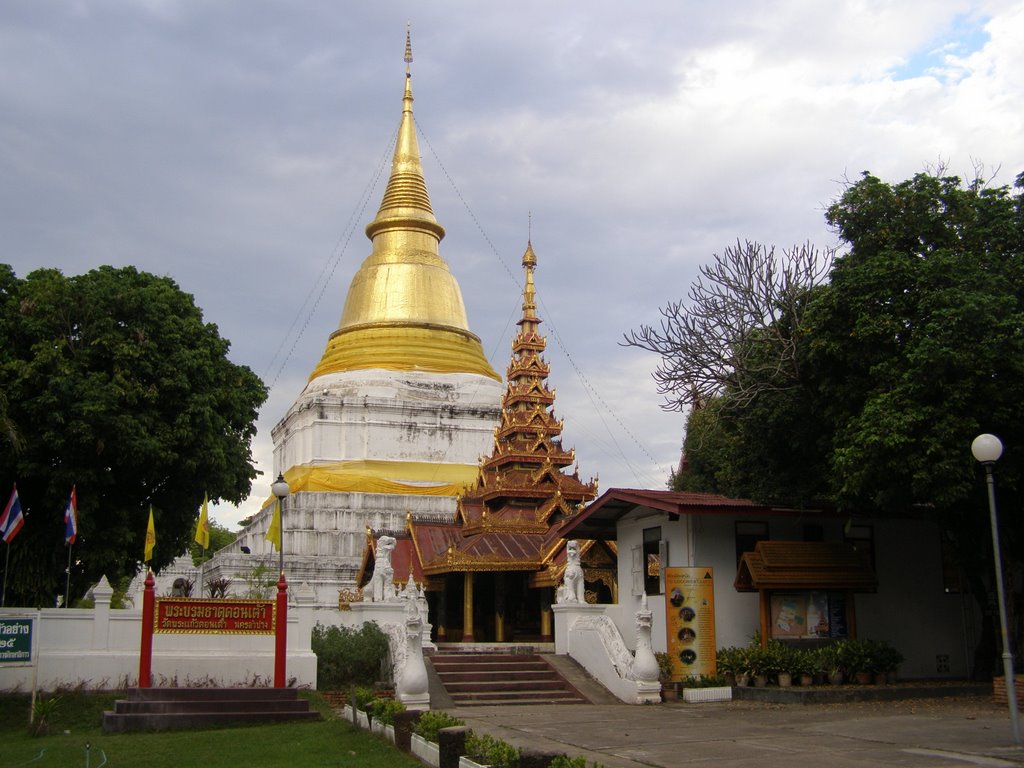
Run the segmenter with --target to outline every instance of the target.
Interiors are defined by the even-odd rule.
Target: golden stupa
[[[445,232],[435,218],[425,184],[413,114],[411,78],[411,43],[407,34],[405,58],[406,70],[403,110],[388,184],[376,217],[365,229],[373,249],[351,281],[338,329],[330,337],[322,358],[312,373],[309,380],[332,373],[362,369],[411,370],[445,373],[471,373],[501,380],[485,357],[479,337],[470,331],[459,284],[437,250]]]

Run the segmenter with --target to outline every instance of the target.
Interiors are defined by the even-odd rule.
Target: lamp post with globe
[[[1021,737],[1012,652],[1010,647],[999,536],[995,493],[994,466],[1002,454],[1003,446],[999,438],[991,434],[981,434],[972,441],[971,450],[975,458],[985,468],[988,493],[991,533],[992,537],[996,584],[1002,643],[1002,655],[1009,713],[1015,743],[1021,744]]]
[[[278,499],[279,505],[279,523],[278,540],[279,562],[279,573],[284,573],[283,562],[284,517],[285,509],[285,498],[290,494],[290,486],[284,478],[283,473],[279,473],[278,477],[272,485],[272,493]]]

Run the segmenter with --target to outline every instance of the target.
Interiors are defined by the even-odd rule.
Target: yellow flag
[[[154,547],[156,541],[154,519],[152,505],[149,511],[148,527],[147,528],[145,542],[145,547],[144,562],[148,562],[152,557]]]
[[[204,550],[209,548],[210,542],[208,515],[208,497],[204,493],[204,501],[201,508],[201,511],[194,538],[195,542],[201,545]]]
[[[279,499],[274,509],[271,522],[265,537],[280,553],[281,550],[281,532],[280,501]]]

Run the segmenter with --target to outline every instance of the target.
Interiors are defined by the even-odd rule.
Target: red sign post
[[[285,688],[287,625],[286,621],[287,603],[287,586],[284,572],[281,571],[278,583],[277,604],[277,617],[275,637],[275,659],[274,688]]]
[[[152,678],[152,651],[154,634],[275,634],[274,687],[285,687],[287,616],[287,585],[283,573],[279,576],[277,601],[176,598],[154,598],[155,580],[151,571],[146,577],[142,613],[142,635],[140,649],[139,688],[150,688]]]

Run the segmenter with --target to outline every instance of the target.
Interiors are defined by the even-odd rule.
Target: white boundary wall
[[[110,609],[111,589],[105,577],[92,590],[95,606],[91,609],[0,609],[0,618],[33,619],[32,663],[0,663],[0,690],[32,690],[34,682],[37,689],[50,691],[66,686],[105,690],[137,685],[141,636],[141,609]],[[257,687],[273,685],[275,636],[271,635],[157,634],[153,636],[152,674],[154,686],[192,686]],[[310,647],[314,607],[313,590],[306,584],[289,590],[286,681],[292,686],[316,688],[316,658]]]

